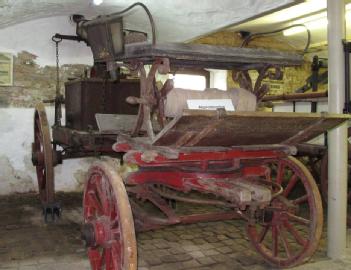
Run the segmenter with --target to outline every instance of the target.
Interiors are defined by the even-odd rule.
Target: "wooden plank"
[[[120,56],[115,60],[128,62],[128,61],[137,59],[146,63],[150,63],[157,57],[162,57],[169,58],[171,66],[194,67],[222,68],[226,69],[241,68],[245,66],[252,69],[258,66],[268,65],[291,66],[301,65],[303,60],[302,56],[297,54],[292,53],[275,51],[264,49],[243,48],[194,44],[172,43],[157,44],[155,45],[145,43],[126,44],[124,54]]]
[[[320,113],[281,113],[259,112],[228,112],[223,116],[218,115],[216,111],[185,110],[182,116],[173,120],[170,124],[166,126],[153,142],[154,145],[163,146],[175,146],[175,144],[184,134],[192,132],[196,136],[203,133],[207,134],[199,139],[191,137],[180,145],[178,143],[177,147],[196,146],[221,146],[226,147],[244,145],[288,144],[293,145],[307,141],[339,125],[345,121],[351,118],[349,115],[343,115]],[[214,127],[210,132],[208,129],[209,125]],[[216,122],[220,122],[220,125],[215,125]]]

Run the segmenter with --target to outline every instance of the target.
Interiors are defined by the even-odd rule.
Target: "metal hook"
[[[55,35],[53,36],[52,37],[52,41],[56,43],[60,43],[62,40],[62,38],[58,37]]]

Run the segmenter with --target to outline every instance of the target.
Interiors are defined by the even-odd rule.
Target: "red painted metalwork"
[[[124,159],[125,162],[138,164],[138,165],[147,167],[148,166],[167,166],[171,165],[173,166],[177,166],[176,163],[181,163],[198,162],[207,163],[211,161],[221,161],[239,159],[260,159],[275,158],[284,157],[288,154],[281,150],[273,150],[268,147],[264,149],[256,150],[245,150],[245,148],[234,149],[223,151],[198,151],[197,152],[195,148],[192,152],[179,152],[177,159],[170,159],[162,155],[155,152],[156,155],[154,156],[152,161],[144,161],[145,152],[133,150],[131,145],[127,143],[117,143],[113,145],[113,150],[117,152],[126,152]]]

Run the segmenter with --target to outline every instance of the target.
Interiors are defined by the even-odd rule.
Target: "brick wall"
[[[53,66],[40,67],[36,62],[36,56],[26,51],[23,51],[14,56],[13,79],[13,86],[0,86],[0,107],[34,107],[36,103],[37,103],[44,99],[51,99],[55,96],[56,82],[56,68]],[[83,76],[85,68],[89,66],[76,64],[74,65],[61,65],[60,70],[61,91],[63,94],[64,88],[64,82],[71,78],[78,78]]]
[[[50,66],[40,67],[36,62],[37,57],[29,52],[24,51],[14,56],[14,71],[13,69],[14,82],[13,86],[0,87],[0,107],[33,107],[35,104],[43,99],[50,99],[54,97],[56,85],[56,70],[54,66]],[[305,80],[310,74],[310,62],[306,60],[301,67],[289,67],[284,69],[284,77],[282,81],[264,81],[270,85],[270,94],[290,93],[305,84]],[[223,31],[197,39],[193,43],[202,44],[219,45],[240,47],[242,40],[236,33]],[[262,48],[275,49],[283,51],[294,51],[293,47],[272,37],[261,37],[252,40],[247,47],[254,48]],[[76,65],[62,65],[60,68],[61,91],[64,92],[64,82],[71,78],[78,78],[83,76],[86,65],[74,64]],[[229,72],[227,82],[228,88],[237,87],[231,77],[231,72]],[[251,75],[253,79],[258,75],[253,71]]]
[[[297,89],[305,84],[305,80],[310,76],[310,67],[311,63],[306,59],[304,63],[301,67],[288,67],[284,69],[284,76],[282,81],[264,81],[270,85],[270,90],[269,95],[274,95],[282,93],[290,93]],[[191,42],[198,44],[202,44],[217,45],[238,47],[242,44],[242,39],[235,33],[227,31],[221,31],[208,36],[203,37]],[[250,42],[248,48],[261,48],[274,49],[282,51],[294,52],[296,50],[285,42],[282,42],[281,40],[271,37],[257,37]],[[227,82],[228,88],[237,87],[237,84],[233,82],[231,72],[229,72]],[[257,72],[251,72],[250,74],[253,79],[257,77]]]

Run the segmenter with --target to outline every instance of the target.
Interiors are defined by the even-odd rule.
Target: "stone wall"
[[[36,104],[44,99],[51,99],[55,96],[56,86],[56,66],[46,66],[42,67],[37,64],[36,61],[37,56],[26,51],[23,51],[14,56],[13,78],[13,86],[0,86],[0,107],[34,107]],[[72,78],[78,78],[84,76],[84,70],[89,66],[78,64],[65,64],[60,67],[60,83],[61,93],[64,93],[64,82]]]

